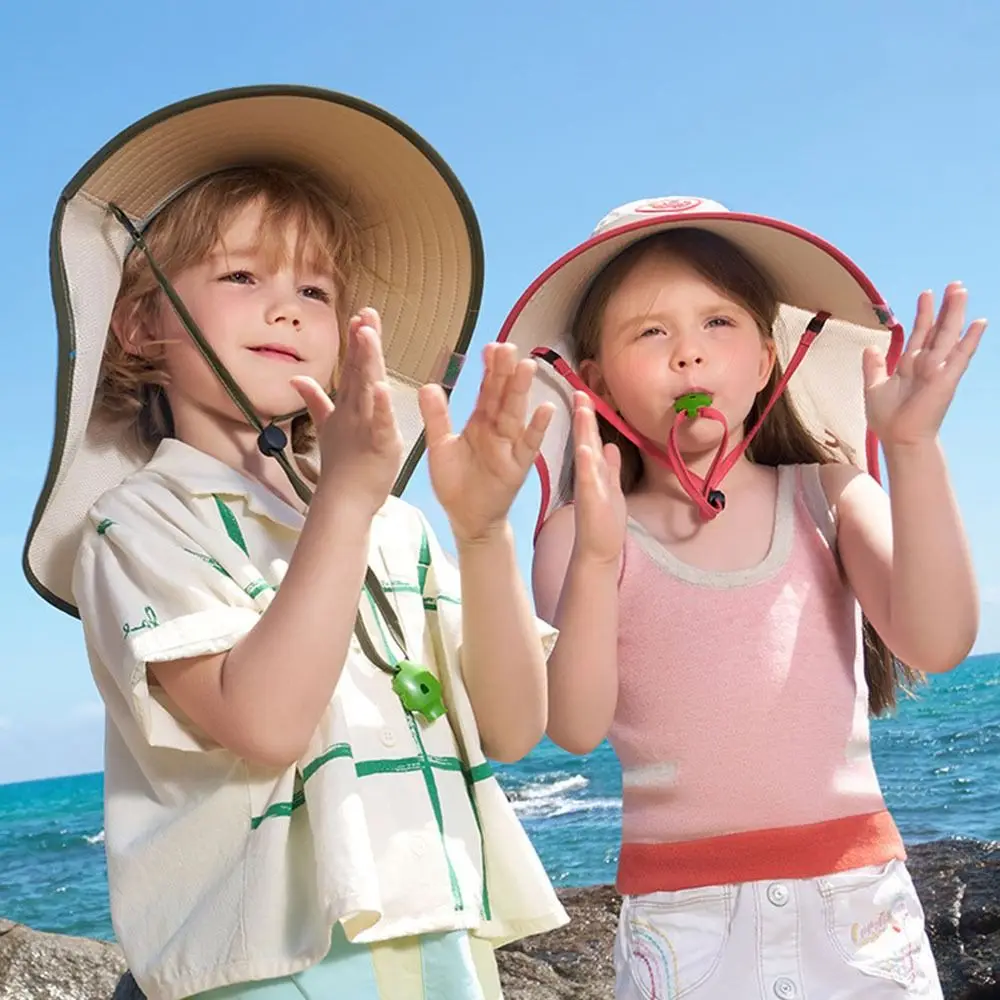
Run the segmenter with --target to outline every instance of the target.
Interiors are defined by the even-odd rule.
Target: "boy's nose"
[[[280,324],[289,324],[294,328],[299,328],[301,324],[301,316],[299,306],[293,299],[282,297],[273,302],[266,311],[265,320],[269,325]]]

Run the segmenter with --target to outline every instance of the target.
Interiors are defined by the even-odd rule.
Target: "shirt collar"
[[[305,517],[265,486],[219,460],[177,439],[168,438],[161,441],[152,458],[146,466],[146,470],[173,482],[190,495],[197,496],[223,495],[242,497],[252,513],[297,531],[302,529]]]

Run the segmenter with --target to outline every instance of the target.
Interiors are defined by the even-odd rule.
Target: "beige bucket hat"
[[[696,197],[673,196],[635,201],[613,210],[600,221],[589,238],[558,259],[528,287],[507,318],[497,339],[516,344],[522,354],[534,354],[540,361],[532,390],[531,406],[550,401],[557,407],[536,463],[542,486],[538,528],[555,508],[570,499],[565,467],[571,457],[572,392],[583,387],[573,373],[579,359],[574,357],[569,333],[585,294],[597,275],[617,256],[635,242],[672,228],[699,228],[728,239],[776,282],[782,304],[773,332],[781,365],[791,371],[786,390],[807,426],[821,441],[830,433],[844,444],[849,454],[878,478],[878,445],[866,424],[861,356],[865,346],[874,345],[886,352],[890,372],[903,348],[904,332],[869,279],[848,257],[823,239],[793,225],[763,216],[732,212],[716,202]]]
[[[471,203],[448,165],[416,132],[388,113],[356,98],[325,90],[295,86],[257,86],[209,93],[163,108],[126,129],[97,152],[73,178],[60,196],[51,230],[51,276],[59,339],[55,432],[48,472],[29,531],[22,561],[29,582],[48,602],[75,616],[71,579],[80,532],[88,510],[102,493],[120,483],[151,456],[134,453],[91,418],[109,322],[132,238],[109,206],[119,206],[140,232],[169,200],[202,177],[225,168],[258,162],[293,164],[309,170],[343,192],[362,232],[364,265],[349,292],[351,303],[377,307],[384,321],[385,352],[393,403],[406,449],[395,492],[401,492],[424,449],[417,395],[420,385],[437,380],[448,390],[454,384],[477,319],[483,280],[483,252],[479,228]]]

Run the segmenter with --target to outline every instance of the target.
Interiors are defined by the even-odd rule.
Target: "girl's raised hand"
[[[953,282],[945,290],[940,311],[935,319],[933,292],[925,291],[919,296],[912,334],[892,376],[888,376],[884,356],[875,348],[866,349],[863,360],[867,417],[870,426],[884,446],[913,444],[935,439],[958,384],[978,346],[987,324],[985,319],[977,319],[963,332],[967,292],[961,282]]]

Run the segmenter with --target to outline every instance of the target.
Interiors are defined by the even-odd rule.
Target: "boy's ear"
[[[130,355],[143,357],[147,356],[149,344],[149,338],[138,315],[139,311],[136,302],[119,301],[115,306],[112,314],[110,326],[111,332],[124,352]]]

